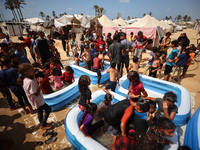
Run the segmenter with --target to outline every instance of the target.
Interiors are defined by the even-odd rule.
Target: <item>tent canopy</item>
[[[103,26],[108,27],[113,27],[118,26],[116,23],[112,22],[109,18],[104,15],[102,17],[98,18],[99,23]]]
[[[44,23],[45,21],[39,18],[35,17],[36,18],[32,18],[24,19],[24,21],[30,23],[31,24],[35,24]]]
[[[120,26],[127,26],[128,25],[125,20],[120,17],[120,18],[113,20],[114,23]]]
[[[96,18],[95,16],[83,15],[76,14],[72,15],[63,15],[61,18],[55,19],[54,20],[55,27],[62,27],[68,25],[76,24],[80,24],[82,27],[86,28],[90,28],[91,24],[96,24]]]
[[[142,18],[134,18],[136,19],[131,19],[125,22],[129,23],[127,24],[131,24],[135,22],[136,22]]]

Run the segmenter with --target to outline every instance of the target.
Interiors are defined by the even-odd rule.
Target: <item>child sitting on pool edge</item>
[[[74,81],[74,73],[73,75],[74,71],[70,66],[66,66],[65,69],[66,70],[62,75],[62,79],[63,83],[67,85],[67,86],[73,83]]]

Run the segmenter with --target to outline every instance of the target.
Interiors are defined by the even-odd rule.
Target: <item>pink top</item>
[[[145,90],[141,81],[138,82],[140,83],[134,84],[131,82],[131,93],[137,96],[137,95],[141,95],[141,92],[145,91]],[[134,99],[130,99],[134,101],[136,100]]]
[[[30,104],[37,109],[41,106],[44,105],[45,101],[44,103],[44,99],[41,93],[37,96],[34,94],[37,93],[38,86],[37,82],[35,78],[33,79],[25,78],[23,81],[23,87],[27,97]]]
[[[61,82],[62,75],[58,76],[50,75],[52,76],[49,76],[50,79],[54,81],[55,90],[56,89],[60,89],[64,86],[63,85]]]

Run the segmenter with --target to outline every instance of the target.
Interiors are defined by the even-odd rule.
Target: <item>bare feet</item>
[[[97,87],[99,87],[99,84],[97,84]]]
[[[28,109],[24,109],[24,113],[27,114],[29,113]]]
[[[52,127],[52,125],[48,124],[45,125],[47,126],[40,126],[40,129],[45,130],[53,128]]]

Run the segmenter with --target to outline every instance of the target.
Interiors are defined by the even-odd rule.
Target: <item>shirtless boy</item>
[[[88,70],[91,70],[92,64],[92,62],[91,53],[88,45],[85,46],[85,51],[81,56],[81,58],[85,60],[85,63]]]
[[[105,66],[107,65],[104,63],[105,58],[104,58],[107,53],[106,51],[102,51],[104,52],[101,54],[99,54],[99,58],[101,59],[102,65],[106,65]],[[103,70],[102,71],[105,69],[103,68],[102,67]]]
[[[82,62],[83,62],[83,60],[79,58],[79,53],[76,53],[75,56],[75,65],[79,66],[79,61]]]
[[[166,52],[162,52],[162,55],[160,57],[160,63],[159,76],[158,78],[160,79],[161,77],[161,72],[163,65],[166,61]]]
[[[138,62],[138,58],[139,57],[135,56],[133,58],[133,63],[129,66],[128,70],[131,70],[131,69],[135,71],[139,73],[139,69],[138,71],[139,67]],[[134,69],[132,69],[132,68],[133,68]]]
[[[110,73],[110,81],[104,88],[103,86],[103,91],[107,93],[113,95],[106,89],[111,89],[111,91],[115,92],[116,84],[118,83],[119,86],[119,73],[117,69],[115,69],[116,63],[111,62],[109,69],[108,68],[107,73]]]
[[[159,56],[160,58],[160,53],[158,52],[156,52],[154,56],[154,59],[151,70],[150,71],[149,76],[153,76],[155,79],[156,77],[157,72],[160,68],[160,61]]]

